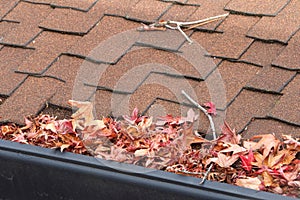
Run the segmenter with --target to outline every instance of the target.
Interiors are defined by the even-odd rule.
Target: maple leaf
[[[77,128],[81,130],[90,123],[94,120],[93,111],[93,104],[90,102],[84,102],[72,100],[69,100],[68,103],[70,105],[73,107],[80,108],[74,113],[73,113],[71,117],[75,120],[75,128]]]
[[[208,107],[207,111],[209,114],[216,115],[217,114],[216,111],[216,107],[214,103],[212,102],[207,102],[209,103],[204,103],[204,106]]]
[[[208,159],[206,163],[207,165],[211,162],[213,162],[217,164],[221,167],[225,168],[229,167],[238,160],[239,156],[238,154],[233,154],[235,155],[228,156],[222,153],[218,153],[216,159],[215,157],[213,158]]]
[[[291,149],[298,151],[300,151],[300,142],[296,140],[289,135],[282,135],[282,137],[284,140],[284,144],[288,145],[288,148]]]
[[[269,173],[268,171],[263,171],[265,172],[262,172],[263,183],[265,187],[266,186],[268,187],[271,186],[273,183],[273,178]]]
[[[123,118],[132,125],[137,124],[142,121],[145,117],[143,116],[139,116],[138,113],[138,108],[134,108],[133,112],[132,112],[131,116],[123,115]]]
[[[196,136],[194,133],[193,129],[193,125],[190,126],[190,127],[183,130],[184,135],[183,139],[185,142],[187,148],[190,148],[191,146],[191,144],[200,143],[210,143],[212,142],[201,137]]]
[[[299,176],[300,170],[300,160],[296,160],[295,163],[295,165],[292,171],[284,172],[283,168],[281,168],[278,170],[279,172],[282,176],[284,178],[289,182],[296,180]]]
[[[228,152],[232,152],[232,154],[242,153],[243,152],[247,151],[247,149],[244,149],[246,148],[240,146],[236,144],[233,144],[230,143],[226,144],[226,146],[230,146],[226,148],[220,151],[220,152],[224,153]]]
[[[251,139],[251,140],[260,139],[259,142],[258,142],[251,147],[253,150],[257,150],[262,148],[263,150],[263,155],[262,160],[263,160],[269,155],[271,150],[274,149],[275,153],[278,149],[278,147],[281,142],[277,139],[276,139],[274,135],[270,134],[264,134],[266,135],[261,135],[253,136]]]
[[[251,171],[252,169],[252,163],[255,159],[254,160],[254,155],[252,149],[250,149],[247,156],[241,155],[240,154],[240,158],[242,162],[242,168],[246,170],[247,171]]]
[[[227,143],[235,144],[239,144],[241,137],[240,135],[237,135],[234,129],[232,130],[227,123],[228,122],[224,122],[224,124],[221,130],[221,134],[219,138],[218,137],[217,141]]]
[[[246,177],[248,178],[241,179],[237,179],[236,181],[236,185],[252,189],[256,190],[260,190],[261,181],[260,180],[258,177]]]

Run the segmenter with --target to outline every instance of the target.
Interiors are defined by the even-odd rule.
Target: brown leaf
[[[85,126],[90,123],[94,120],[93,111],[93,104],[90,102],[83,102],[79,101],[69,100],[68,103],[70,105],[73,107],[80,108],[74,113],[73,113],[71,117],[76,120],[76,128],[83,129],[83,126]],[[82,121],[83,125],[80,124]]]
[[[210,161],[213,162],[214,162],[220,166],[220,167],[224,167],[225,168],[229,167],[238,160],[239,156],[238,154],[235,154],[231,156],[226,156],[226,155],[222,153],[218,153],[217,158],[214,158],[208,159],[208,163],[207,163],[208,165]]]
[[[200,143],[210,143],[212,142],[201,137],[196,136],[194,133],[193,127],[192,124],[189,128],[185,129],[184,130],[184,138],[186,145],[187,148],[190,148],[191,144]]]
[[[260,181],[258,177],[253,177],[255,178],[249,177],[248,177],[244,179],[237,179],[236,181],[236,185],[252,189],[256,190],[260,190],[261,181]]]
[[[248,150],[244,148],[239,145],[235,144],[229,144],[228,143],[229,147],[220,151],[220,152],[224,153],[228,152],[232,152],[232,154],[234,154],[241,153],[246,151]]]
[[[263,171],[265,172],[262,172],[263,182],[265,186],[271,186],[273,183],[273,178],[267,171]]]
[[[251,139],[251,140],[260,139],[259,142],[258,142],[253,146],[252,147],[253,150],[257,150],[262,148],[263,150],[263,156],[262,160],[264,160],[269,154],[272,148],[276,151],[278,150],[278,147],[281,142],[277,139],[276,139],[274,135],[270,134],[264,134],[266,135],[261,135],[253,136]]]

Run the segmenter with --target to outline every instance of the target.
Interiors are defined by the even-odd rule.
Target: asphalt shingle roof
[[[182,88],[201,104],[212,100],[216,105],[219,113],[214,117],[218,131],[224,120],[247,138],[254,134],[265,133],[300,135],[300,0],[266,0],[262,1],[222,0],[217,1],[197,0],[166,1],[152,0],[126,0],[121,2],[114,0],[44,0],[8,1],[0,0],[0,121],[22,123],[25,116],[30,114],[49,113],[63,117],[70,117],[71,109],[67,103],[69,99],[94,101],[96,116],[129,114],[135,106],[143,113],[153,115],[185,115],[190,103],[181,95]],[[177,30],[139,32],[135,30],[145,24],[153,23],[162,20],[192,21],[229,13],[227,17],[190,30],[186,32],[194,43],[190,45]],[[202,133],[208,131],[208,122],[204,115],[200,113],[199,129]]]

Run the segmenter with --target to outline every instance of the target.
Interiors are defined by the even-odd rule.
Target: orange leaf
[[[262,172],[263,182],[265,186],[271,186],[273,183],[273,178],[267,171],[263,171],[265,172]]]

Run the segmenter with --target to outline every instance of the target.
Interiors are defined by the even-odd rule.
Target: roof
[[[246,137],[256,134],[268,133],[300,135],[300,0],[258,0],[254,1],[230,0],[209,1],[205,0],[125,0],[121,2],[114,0],[30,0],[22,1],[16,0],[0,1],[0,77],[0,122],[8,122],[23,123],[24,117],[31,114],[48,113],[62,118],[71,116],[71,109],[67,103],[69,99],[94,102],[95,112],[98,119],[102,116],[129,114],[135,106],[144,114],[156,116],[170,114],[175,115],[184,115],[191,106],[190,102],[180,93],[182,89],[200,104],[212,101],[216,104],[217,114],[214,119],[218,132],[224,121]],[[155,31],[136,31],[142,24],[150,24],[162,20],[193,21],[228,13],[228,17],[191,29],[186,32],[193,43],[189,44],[180,32],[175,30]],[[204,114],[200,112],[200,119],[197,125],[200,132],[209,132],[209,123]]]

